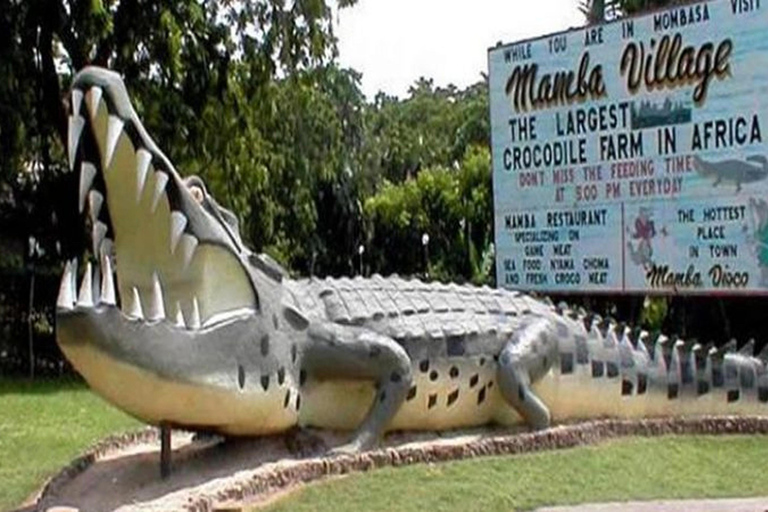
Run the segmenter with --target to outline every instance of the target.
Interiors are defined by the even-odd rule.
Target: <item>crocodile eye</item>
[[[196,185],[192,185],[188,188],[191,194],[197,203],[201,204],[203,201],[204,197],[204,193],[201,187]]]

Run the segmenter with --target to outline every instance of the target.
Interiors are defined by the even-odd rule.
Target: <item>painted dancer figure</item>
[[[655,224],[651,217],[652,215],[652,209],[645,207],[641,207],[634,223],[634,232],[629,235],[638,242],[635,248],[630,240],[627,244],[630,255],[630,259],[637,265],[641,265],[646,268],[652,266],[653,247],[651,243],[656,234]]]

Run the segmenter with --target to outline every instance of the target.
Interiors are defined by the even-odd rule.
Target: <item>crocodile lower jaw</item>
[[[213,431],[231,435],[263,435],[284,431],[295,423],[295,417],[289,413],[280,414],[283,409],[283,395],[278,389],[255,400],[253,396],[211,386],[174,381],[162,378],[153,373],[118,360],[93,345],[79,345],[63,344],[62,349],[69,361],[79,369],[90,386],[99,394],[128,413],[146,423],[156,425],[167,423],[174,426]]]
[[[285,430],[299,421],[296,407],[297,387],[292,370],[278,383],[273,374],[267,389],[261,383],[261,378],[275,372],[283,355],[275,345],[269,355],[260,354],[260,345],[252,342],[264,334],[259,313],[250,308],[239,308],[214,314],[201,323],[196,311],[191,317],[178,311],[174,319],[166,316],[162,288],[158,282],[148,301],[141,302],[136,294],[125,303],[118,305],[109,260],[105,258],[102,268],[94,270],[87,264],[77,297],[75,291],[75,263],[68,263],[63,276],[56,310],[57,342],[66,357],[94,390],[116,406],[145,422],[152,424],[166,422],[174,425],[233,434],[261,435]],[[292,397],[286,405],[286,396]]]

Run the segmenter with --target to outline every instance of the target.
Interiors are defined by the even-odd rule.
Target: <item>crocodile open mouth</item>
[[[121,79],[115,73],[99,69],[86,69],[76,77],[72,90],[69,123],[68,152],[70,166],[80,174],[78,205],[81,212],[88,211],[86,221],[92,232],[92,253],[98,264],[94,270],[87,262],[78,295],[75,291],[76,263],[68,263],[62,281],[58,304],[59,314],[91,307],[119,307],[126,320],[149,322],[169,322],[179,329],[192,330],[205,329],[237,317],[254,313],[258,308],[257,295],[243,263],[248,254],[240,239],[234,215],[217,205],[198,178],[181,178],[170,162],[148,135],[131,105]]]

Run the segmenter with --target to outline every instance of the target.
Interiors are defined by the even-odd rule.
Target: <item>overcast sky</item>
[[[363,72],[362,89],[371,100],[379,90],[402,97],[406,95],[409,87],[421,76],[434,79],[437,86],[444,86],[450,83],[462,88],[479,80],[481,72],[487,72],[487,49],[500,41],[505,43],[567,29],[583,24],[583,17],[577,9],[578,0],[358,0],[358,4],[339,13],[336,30],[339,38],[340,65]]]

